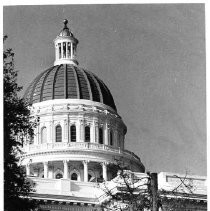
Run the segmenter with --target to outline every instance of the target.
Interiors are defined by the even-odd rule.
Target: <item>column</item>
[[[104,144],[107,145],[108,145],[108,131],[109,131],[108,127],[108,123],[106,121],[104,128]]]
[[[44,163],[44,178],[48,178],[48,162],[44,162],[43,165]]]
[[[26,176],[29,176],[30,174],[30,164],[28,164],[30,163],[26,164]]]
[[[55,51],[55,57],[57,61],[59,57],[59,53],[58,44],[56,42],[55,47],[56,50]]]
[[[106,182],[107,180],[107,163],[103,162],[102,165],[103,178]]]
[[[95,142],[98,143],[99,143],[99,123],[97,122],[95,122]]]
[[[95,143],[96,141],[96,130],[95,126],[96,128],[95,123],[95,119],[94,121],[93,119],[92,124],[91,131],[92,129],[91,134],[91,142]]]
[[[66,179],[68,178],[68,161],[66,160],[63,161],[64,167],[64,173],[63,178]]]
[[[55,133],[54,120],[52,120],[51,125],[51,137],[52,143],[55,143]]]
[[[68,142],[68,127],[69,129],[68,124],[68,116],[67,119],[64,120],[64,125],[63,136],[64,134],[63,138],[63,142]]]
[[[82,120],[84,119],[80,120],[80,141],[83,142],[84,142],[84,120]]]
[[[48,138],[48,143],[52,143],[52,122],[51,120],[48,124],[47,136]]]
[[[80,142],[80,129],[81,131],[80,127],[81,129],[80,124],[80,120],[78,120],[76,124],[76,142]]]
[[[68,42],[66,42],[66,58],[68,58]]]
[[[88,182],[88,161],[83,161],[84,169],[84,182]]]
[[[71,58],[72,60],[74,55],[73,52],[73,43],[70,43],[71,49]]]
[[[41,143],[40,134],[40,124],[38,122],[37,129],[37,144],[40,144]]]
[[[63,56],[63,41],[61,44],[61,58],[65,58]]]

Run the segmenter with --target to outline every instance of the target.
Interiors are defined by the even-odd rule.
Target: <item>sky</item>
[[[206,175],[206,89],[205,32],[205,11],[204,4],[116,4],[110,5],[64,5],[8,6],[3,7],[3,34],[8,36],[5,46],[13,48],[15,55],[15,68],[19,71],[18,78],[18,83],[24,87],[22,94],[32,80],[40,73],[53,65],[54,61],[54,40],[63,27],[63,19],[69,19],[69,27],[79,42],[77,50],[79,66],[91,71],[104,81],[109,88],[114,98],[117,109],[128,129],[125,140],[125,148],[137,154],[145,166],[147,171],[156,172],[166,171],[171,172],[202,175]]]

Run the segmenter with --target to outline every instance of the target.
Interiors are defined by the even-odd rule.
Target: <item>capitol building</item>
[[[105,182],[114,185],[116,182],[116,172],[113,171],[113,164],[117,161],[121,161],[135,177],[140,178],[147,176],[145,172],[145,167],[138,156],[132,152],[125,149],[125,136],[127,132],[127,128],[121,116],[119,116],[114,100],[110,91],[103,81],[90,71],[79,67],[79,63],[77,60],[77,46],[79,42],[68,27],[68,21],[64,20],[64,27],[57,36],[54,41],[55,53],[55,60],[53,66],[45,70],[32,81],[26,90],[24,98],[30,103],[31,115],[35,120],[39,120],[34,132],[35,136],[30,142],[24,145],[21,160],[26,169],[27,177],[31,179],[35,184],[35,192],[31,193],[31,198],[39,202],[41,210],[49,211],[66,210],[88,210],[86,211],[101,210],[100,205],[107,199],[102,190],[98,184]],[[187,210],[207,210],[206,205],[206,178],[199,176],[189,176],[189,177],[198,187],[191,198],[187,198],[196,205]],[[158,188],[168,189],[178,183],[177,180],[172,173],[160,173],[158,176]]]

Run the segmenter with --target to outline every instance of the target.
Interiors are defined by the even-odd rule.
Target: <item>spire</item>
[[[68,20],[66,19],[63,20],[64,26],[64,27],[54,41],[55,47],[55,60],[54,65],[67,64],[79,65],[76,59],[76,50],[78,42],[78,41],[70,30],[67,25],[68,24]]]
[[[69,28],[67,27],[68,21],[67,19],[66,19],[63,20],[64,26],[64,28]]]

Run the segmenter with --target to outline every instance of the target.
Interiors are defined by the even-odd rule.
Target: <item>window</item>
[[[76,127],[77,126],[73,125],[70,127],[71,133],[71,142],[76,142]]]
[[[41,142],[42,144],[47,142],[47,131],[46,127],[42,127],[41,132]]]
[[[67,57],[70,58],[71,56],[71,44],[72,43],[68,42],[67,53]]]
[[[76,47],[73,43],[73,54],[75,57],[76,53]]]
[[[78,178],[78,175],[76,173],[72,173],[71,176],[71,180],[76,180],[77,182]]]
[[[62,142],[62,129],[60,125],[57,125],[56,128],[56,142]]]
[[[103,144],[103,129],[101,128],[99,128],[99,144]]]
[[[58,179],[63,178],[63,175],[60,173],[56,174],[56,177],[54,178]]]
[[[87,126],[85,128],[85,142],[90,142],[90,128],[91,127]]]
[[[59,60],[61,57],[61,43],[58,43],[59,51]]]
[[[110,145],[113,146],[113,133],[114,132],[110,131]]]
[[[66,44],[67,43],[63,42],[63,58],[66,58]]]

